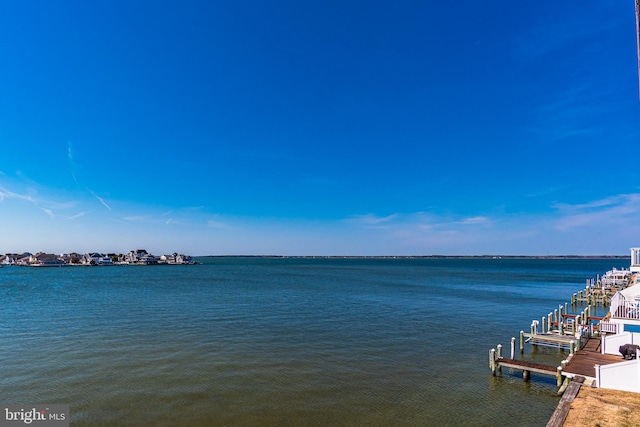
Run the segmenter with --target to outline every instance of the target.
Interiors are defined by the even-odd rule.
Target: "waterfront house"
[[[154,265],[159,263],[160,259],[149,253],[143,249],[139,249],[134,251],[130,251],[125,257],[125,262],[130,264],[147,265]]]
[[[191,257],[183,254],[174,253],[167,255],[162,255],[159,259],[159,263],[164,264],[168,264],[172,265],[177,264],[192,264],[193,262]]]
[[[83,257],[83,264],[103,266],[104,265],[113,265],[112,258],[108,255],[100,253],[93,253],[89,254],[85,254]]]
[[[21,254],[16,255],[15,261],[15,265],[22,266],[28,266],[30,260],[33,255],[30,253],[26,252]]]
[[[8,253],[0,257],[0,264],[5,265],[16,265],[17,259],[21,256],[18,254],[14,254]]]
[[[627,344],[640,345],[640,267],[639,248],[631,248],[631,267],[629,271],[635,273],[630,275],[626,287],[617,291],[611,299],[609,312],[599,324],[599,330],[602,335],[600,352],[604,354],[621,355],[621,347]],[[621,358],[621,362],[603,366],[595,365],[596,383],[597,387],[636,392],[640,393],[640,352],[636,351],[635,358],[631,360],[625,360]]]
[[[57,256],[59,255],[43,253],[39,253],[30,257],[27,265],[35,267],[45,267],[62,266],[66,263]]]

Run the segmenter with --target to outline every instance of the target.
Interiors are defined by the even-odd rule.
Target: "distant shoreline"
[[[533,255],[418,255],[412,256],[408,255],[402,256],[371,256],[329,255],[325,256],[303,255],[207,255],[201,255],[196,258],[263,258],[267,259],[280,258],[307,259],[617,259],[626,260],[630,259],[630,255]]]

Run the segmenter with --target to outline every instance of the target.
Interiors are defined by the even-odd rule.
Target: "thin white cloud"
[[[109,210],[111,211],[113,209],[105,202],[106,201],[94,193],[92,191],[92,193],[97,200],[104,206]]]
[[[131,216],[126,216],[122,218],[123,220],[132,222],[143,221],[148,221],[152,218],[151,217],[143,215],[135,215]]]
[[[600,14],[602,18],[585,26],[585,15],[581,13],[580,8],[558,8],[558,14],[548,15],[541,21],[528,23],[530,28],[524,27],[519,38],[514,39],[513,52],[515,57],[524,60],[537,60],[549,54],[568,49],[575,55],[586,54],[585,49],[577,50],[573,48],[578,42],[586,45],[597,40],[602,33],[609,33],[614,30],[617,24],[611,17],[607,5],[599,5],[598,8],[602,9]]]
[[[367,227],[378,227],[383,226],[389,224],[395,220],[399,218],[399,214],[395,213],[390,215],[384,216],[378,216],[373,214],[357,215],[350,218],[346,221],[354,224]]]
[[[224,229],[230,229],[235,228],[228,223],[218,220],[218,215],[215,215],[212,219],[207,220],[207,228]]]
[[[72,220],[85,216],[87,212],[86,212],[82,211],[84,212],[79,212],[79,213],[72,216],[69,216],[68,219]]]
[[[67,154],[69,161],[70,165],[70,169],[72,177],[77,186],[78,184],[78,180],[76,176],[75,169],[76,171],[76,165],[74,159],[72,145],[71,141],[68,141],[67,148]]]
[[[51,209],[45,208],[40,207],[40,209],[46,213],[50,218],[54,218],[55,216]]]
[[[34,203],[36,203],[36,202],[31,195],[27,194],[21,194],[10,191],[5,188],[1,187],[0,188],[0,201],[4,201],[6,199],[11,199],[22,200]]]
[[[490,222],[489,218],[484,216],[475,216],[473,217],[465,218],[459,222],[462,224],[469,225],[482,224],[486,224]]]
[[[556,223],[556,228],[561,231],[567,231],[578,228],[582,228],[592,226],[617,225],[621,228],[627,227],[631,223],[635,225],[636,220],[640,214],[640,194],[622,194],[581,204],[556,204],[555,206],[560,216]]]

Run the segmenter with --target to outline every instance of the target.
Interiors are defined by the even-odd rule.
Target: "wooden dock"
[[[563,375],[568,377],[579,376],[595,379],[595,365],[606,365],[614,363],[623,362],[624,360],[621,355],[619,356],[607,354],[601,354],[600,351],[601,342],[600,337],[591,337],[584,346],[575,353],[563,370]]]
[[[496,359],[495,369],[500,372],[503,367],[512,369],[521,370],[525,381],[529,381],[530,373],[532,372],[556,377],[560,387],[561,383],[561,374],[556,367],[527,361],[501,357]]]
[[[600,337],[593,337],[588,339],[583,347],[577,350],[565,361],[559,366],[554,366],[542,364],[510,358],[506,358],[494,352],[490,352],[490,366],[494,375],[499,372],[503,367],[522,371],[524,380],[529,380],[531,372],[557,377],[557,384],[559,388],[563,384],[563,378],[583,377],[595,382],[595,365],[606,365],[614,363],[623,362],[622,356],[603,354],[600,353],[600,348],[601,342]]]
[[[523,333],[526,341],[524,341],[533,345],[540,345],[547,346],[570,349],[571,343],[572,341],[575,344],[580,341],[574,336],[570,335],[561,335],[557,333]]]

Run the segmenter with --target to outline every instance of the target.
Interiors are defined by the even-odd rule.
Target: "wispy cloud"
[[[232,225],[228,222],[224,221],[220,221],[218,213],[212,218],[208,220],[207,221],[207,228],[222,229],[228,230],[231,229],[236,228],[238,227]]]
[[[486,224],[490,222],[489,218],[485,216],[473,216],[475,217],[470,217],[462,219],[460,223],[465,225],[469,225]]]
[[[72,146],[72,142],[68,140],[67,149],[67,156],[69,160],[71,174],[73,179],[76,184],[78,186],[78,182],[75,171],[76,169],[76,165],[74,159]]]
[[[378,216],[373,214],[357,215],[347,219],[347,223],[348,222],[361,226],[368,227],[383,227],[393,222],[399,218],[399,214],[395,213],[385,216]]]
[[[88,213],[86,212],[82,211],[84,212],[79,212],[79,213],[68,217],[68,219],[72,220],[83,217]]]
[[[89,190],[94,197],[105,207],[110,211],[113,209],[107,204],[105,200],[93,192],[94,191]]]
[[[619,228],[624,228],[625,224],[634,223],[640,214],[640,194],[622,194],[582,204],[564,204],[560,203],[555,205],[558,213],[559,217],[556,223],[556,228],[561,231],[568,231],[572,229],[581,228],[591,226],[601,226],[604,224],[618,224]]]
[[[5,188],[1,187],[0,188],[0,202],[5,200],[6,199],[13,199],[22,200],[30,202],[35,203],[35,201],[31,195],[27,194],[21,194],[10,191]]]
[[[150,216],[142,215],[134,215],[130,216],[126,216],[122,218],[123,220],[132,222],[147,221],[148,221],[152,219]]]
[[[46,213],[50,218],[55,218],[55,216],[52,211],[51,209],[40,207],[40,209]]]
[[[610,32],[618,25],[613,19],[606,19],[611,14],[604,12],[600,15],[603,19],[595,21],[585,19],[585,15],[581,13],[580,8],[573,8],[558,8],[558,13],[533,22],[524,22],[522,37],[513,40],[513,52],[516,57],[525,60],[536,60],[546,55],[567,49],[571,49],[574,54],[584,53],[587,49],[575,49],[576,45],[588,46],[591,42],[595,42],[601,34]],[[608,8],[606,6],[600,6],[600,8]],[[591,25],[584,25],[588,21]],[[598,7],[595,3],[592,7]],[[592,9],[589,13],[593,13]]]

